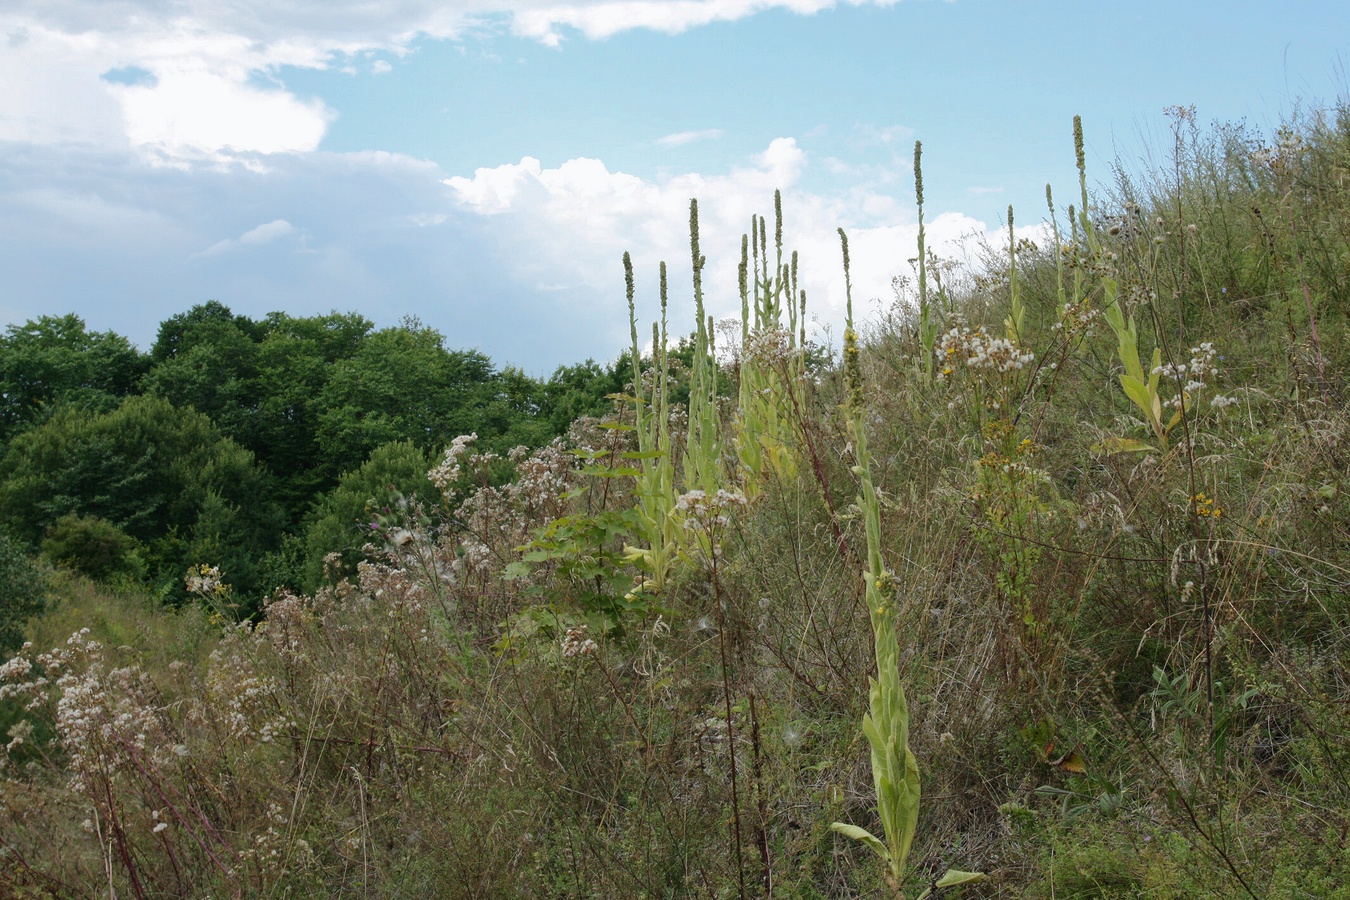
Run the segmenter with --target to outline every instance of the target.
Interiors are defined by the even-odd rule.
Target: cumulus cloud
[[[7,0],[0,12],[0,76],[7,89],[0,94],[0,139],[40,143],[69,142],[141,147],[171,159],[214,158],[241,152],[279,153],[316,149],[333,115],[321,104],[257,82],[281,66],[346,68],[345,58],[371,51],[404,53],[416,37],[456,38],[470,28],[501,27],[548,44],[559,44],[568,28],[594,40],[639,27],[674,33],[711,22],[737,19],[776,7],[808,15],[836,5],[840,0],[654,0],[406,0],[396,4],[352,0]],[[374,75],[390,71],[390,63],[377,59],[369,69]],[[898,0],[842,0],[847,3],[889,5]],[[140,80],[121,79],[116,72],[144,72]]]
[[[849,233],[854,297],[862,316],[871,300],[891,303],[893,276],[911,274],[909,259],[916,255],[917,224],[912,208],[864,186],[831,198],[802,188],[801,181],[810,161],[793,138],[780,138],[742,167],[721,175],[688,174],[655,181],[609,170],[599,159],[572,159],[550,169],[531,156],[518,163],[477,170],[472,177],[451,177],[444,182],[460,207],[481,217],[481,228],[499,264],[524,274],[539,291],[568,285],[577,317],[603,325],[616,344],[623,339],[621,255],[630,250],[637,271],[644,318],[655,316],[656,272],[661,259],[669,263],[672,298],[692,296],[687,224],[690,198],[699,198],[701,250],[708,260],[703,281],[711,312],[720,318],[739,315],[738,275],[740,240],[755,213],[772,217],[773,191],[783,189],[786,249],[800,251],[802,285],[808,292],[808,313],[830,329],[843,321],[845,303],[838,226]],[[1004,239],[1000,228],[955,211],[933,216],[926,226],[928,246],[945,258],[974,266],[982,243],[998,246]]]
[[[121,106],[127,135],[133,145],[153,148],[174,157],[208,156],[220,150],[266,153],[311,151],[317,148],[333,115],[319,102],[304,102],[283,91],[260,89],[242,79],[201,69],[189,70],[178,67],[161,70],[154,83],[112,87]]]
[[[669,33],[677,33],[716,22],[733,21],[771,9],[785,9],[803,15],[813,14],[839,5],[838,0],[599,0],[559,4],[545,1],[540,3],[521,2],[509,3],[515,32],[557,46],[563,39],[562,27],[574,29],[591,39],[602,39],[627,30],[642,28]],[[844,0],[850,5],[892,6],[900,0]]]

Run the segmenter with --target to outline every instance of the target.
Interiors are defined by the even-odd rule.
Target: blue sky
[[[914,254],[913,141],[923,140],[929,235],[956,257],[982,235],[996,241],[1009,203],[1029,230],[1043,219],[1046,182],[1066,204],[1076,191],[1069,123],[1076,112],[1085,117],[1091,174],[1105,181],[1117,157],[1130,167],[1167,147],[1167,105],[1195,104],[1201,123],[1242,120],[1269,132],[1298,104],[1327,104],[1345,96],[1350,6],[1341,2],[1000,2],[996,0],[622,0],[404,0],[385,4],[336,0],[7,0],[0,12],[0,322],[71,312],[148,347],[161,319],[213,298],[241,313],[359,311],[384,326],[412,314],[443,331],[451,347],[475,347],[537,375],[588,356],[611,358],[627,339],[620,254],[634,252],[643,318],[653,316],[657,260],[669,261],[677,313],[688,303],[687,203],[699,196],[713,311],[733,316],[739,238],[753,212],[770,213],[774,187],[784,189],[788,244],[800,249],[811,308],[822,332],[838,333],[843,313],[835,227],[850,230],[856,295],[878,311]]]

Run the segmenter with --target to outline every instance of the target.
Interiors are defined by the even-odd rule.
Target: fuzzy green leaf
[[[943,888],[975,883],[985,880],[986,876],[981,873],[950,869],[936,882],[936,887]]]
[[[1123,389],[1132,402],[1153,421],[1154,397],[1145,383],[1135,376],[1122,374],[1119,379]]]
[[[865,829],[858,826],[839,822],[834,822],[830,827],[833,831],[855,840],[861,841],[871,848],[885,861],[890,862],[889,853],[884,843]]]
[[[1155,446],[1136,439],[1121,437],[1110,437],[1092,446],[1093,452],[1112,454],[1130,452],[1147,452],[1156,450]]]

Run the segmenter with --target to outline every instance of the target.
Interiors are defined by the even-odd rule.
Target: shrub
[[[22,643],[25,623],[31,618],[41,613],[45,605],[45,581],[37,567],[24,551],[19,543],[0,530],[0,654],[8,653]]]
[[[133,581],[144,575],[144,565],[137,552],[137,542],[112,523],[99,517],[67,514],[48,528],[41,545],[42,552],[51,562],[67,567],[97,581]]]

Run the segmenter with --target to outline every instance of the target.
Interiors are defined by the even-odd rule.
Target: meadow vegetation
[[[584,363],[539,382],[444,345],[418,322],[379,332],[355,315],[253,322],[212,303],[167,322],[149,357],[68,317],[11,329],[3,340],[0,501],[0,642],[27,619],[27,642],[0,670],[0,889],[5,896],[887,897],[1350,898],[1350,407],[1350,106],[1305,111],[1270,137],[1234,124],[1202,130],[1190,108],[1175,108],[1167,165],[1089,195],[1080,124],[1073,128],[1080,178],[1067,206],[1047,189],[1045,239],[1008,238],[971,271],[922,245],[881,316],[848,321],[838,353],[810,344],[797,255],[783,245],[783,208],[751,222],[741,246],[741,321],[719,329],[704,311],[697,205],[691,205],[692,302],[667,297],[666,272],[625,271],[632,344],[613,367]],[[631,313],[639,290],[660,294],[662,319],[649,328]]]

